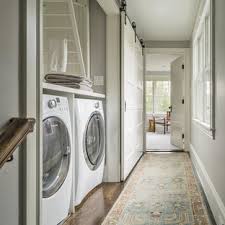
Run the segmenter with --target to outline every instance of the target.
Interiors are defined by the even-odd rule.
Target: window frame
[[[214,139],[215,137],[215,68],[214,63],[215,59],[214,46],[214,4],[213,0],[207,0],[201,8],[202,12],[200,18],[197,22],[195,26],[195,30],[193,34],[193,60],[192,93],[192,121],[200,127],[202,131]],[[201,38],[203,38],[203,43],[200,42]],[[209,90],[209,97],[207,94]],[[207,90],[208,86],[210,88]],[[202,46],[199,45],[202,44]],[[209,108],[209,110],[206,109]]]

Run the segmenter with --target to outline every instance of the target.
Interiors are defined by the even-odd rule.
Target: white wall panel
[[[120,31],[120,17],[119,12],[115,15],[107,15],[107,26],[106,33],[107,31],[106,45],[107,49],[106,54],[106,140],[106,166],[104,180],[106,182],[118,182],[121,180],[120,173],[120,154],[121,132],[120,127],[121,121],[120,116],[121,112],[120,105],[121,99],[120,94]]]

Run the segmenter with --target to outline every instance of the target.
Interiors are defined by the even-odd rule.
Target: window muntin
[[[153,112],[153,81],[147,81],[146,84],[146,112]]]

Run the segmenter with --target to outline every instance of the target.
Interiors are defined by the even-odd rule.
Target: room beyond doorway
[[[178,151],[184,149],[185,111],[184,102],[185,89],[184,64],[184,55],[177,53],[168,52],[164,53],[160,53],[154,52],[155,53],[146,54],[145,99],[146,109],[145,127],[146,134],[146,151]]]
[[[154,151],[159,150],[164,150],[168,151],[173,150],[177,150],[178,148],[176,146],[172,145],[170,139],[171,139],[170,116],[171,110],[170,112],[171,100],[171,82],[169,76],[165,75],[161,78],[157,75],[158,76],[152,77],[146,81],[146,116],[147,118],[146,149]]]

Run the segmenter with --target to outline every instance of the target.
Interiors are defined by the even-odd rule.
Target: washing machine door
[[[90,117],[86,126],[86,129],[84,135],[84,155],[86,162],[88,166],[91,170],[96,170],[100,165],[104,157],[105,151],[105,132],[104,121],[102,115],[98,112],[94,112]]]
[[[43,197],[48,198],[56,193],[60,188],[66,179],[67,175],[69,169],[70,161],[71,146],[69,133],[67,128],[65,124],[62,120],[57,117],[47,117],[43,122],[43,178]]]

